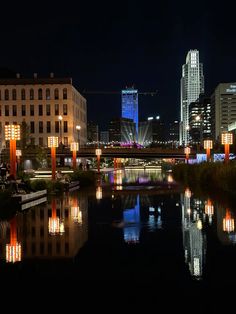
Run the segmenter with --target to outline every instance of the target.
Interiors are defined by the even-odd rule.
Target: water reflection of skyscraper
[[[206,238],[203,232],[202,228],[203,208],[203,204],[200,200],[196,199],[192,199],[191,203],[191,191],[186,189],[185,194],[181,195],[182,211],[182,220],[183,240],[183,244],[185,256],[185,262],[189,265],[189,269],[192,276],[197,279],[201,278],[203,274],[203,266],[205,261],[206,249]]]
[[[125,242],[130,243],[137,243],[139,242],[140,232],[140,206],[139,195],[137,195],[136,197],[135,195],[136,201],[134,208],[127,209],[129,208],[125,208],[123,212],[123,218],[125,225],[123,230],[124,234],[124,238]],[[130,200],[128,201],[133,201],[133,197],[128,199]]]
[[[70,258],[75,256],[88,239],[87,216],[87,211],[88,205],[87,196],[83,195],[75,195],[70,198],[63,198],[62,202],[58,199],[55,200],[56,208],[56,217],[59,217],[59,211],[64,220],[64,233],[56,233],[52,234],[48,232],[48,220],[52,217],[51,202],[45,205],[36,207],[27,212],[21,213],[16,216],[18,241],[21,242],[22,254],[22,260],[30,258],[41,258],[45,259],[58,258]],[[74,216],[72,216],[71,203],[75,204],[70,200],[74,197],[78,197],[78,206],[82,214],[83,220],[82,224],[77,223]],[[7,228],[1,228],[1,234],[0,241],[1,247],[6,247],[6,244],[9,243],[9,233],[8,231],[10,226],[8,223],[7,230],[3,230]],[[5,258],[7,252],[1,254],[1,258]]]

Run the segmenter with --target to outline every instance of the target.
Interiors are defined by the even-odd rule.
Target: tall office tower
[[[138,90],[133,88],[127,88],[124,90],[122,90],[122,118],[126,118],[134,120],[136,132],[135,137],[136,142],[138,139]]]
[[[199,50],[190,50],[187,55],[186,59],[186,63],[182,67],[181,90],[181,109],[180,132],[180,145],[188,145],[189,139],[189,104],[197,100],[200,94],[204,92],[204,85],[203,64],[199,62]]]

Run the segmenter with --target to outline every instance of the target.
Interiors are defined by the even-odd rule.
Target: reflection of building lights
[[[191,192],[189,188],[186,188],[185,193],[185,197],[190,198],[191,198]]]
[[[197,224],[197,228],[200,230],[202,230],[202,223],[201,219],[198,219]]]
[[[234,231],[234,220],[231,216],[231,214],[229,210],[227,208],[226,211],[226,215],[224,219],[223,220],[223,231],[227,232],[229,233]]]
[[[209,199],[208,199],[206,204],[205,205],[205,214],[209,216],[215,215],[214,214],[214,207]]]
[[[59,230],[60,235],[61,233],[62,235],[65,231],[64,221],[63,223],[61,220]]]
[[[71,216],[73,221],[78,223],[81,224],[82,224],[82,210],[81,212],[79,206],[73,206],[75,207],[71,207]]]
[[[19,243],[18,243],[11,245],[12,244],[7,244],[6,247],[6,261],[9,262],[13,263],[21,261],[21,244]]]
[[[98,200],[102,199],[102,187],[100,186],[98,186],[96,190],[96,199]]]

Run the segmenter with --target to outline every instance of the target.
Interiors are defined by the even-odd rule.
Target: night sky
[[[125,1],[83,1],[57,3],[52,4],[39,2],[23,7],[22,1],[17,6],[10,3],[1,8],[0,33],[1,38],[0,61],[0,67],[7,68],[20,73],[25,77],[32,77],[35,71],[41,77],[49,76],[49,72],[54,72],[56,76],[72,76],[74,84],[83,95],[82,90],[93,91],[119,91],[126,86],[133,85],[141,91],[159,90],[157,96],[139,96],[139,102],[140,120],[150,115],[159,114],[166,123],[179,118],[180,104],[180,89],[181,67],[185,60],[188,50],[197,48],[200,52],[200,59],[204,66],[206,92],[210,94],[219,82],[236,82],[236,42],[235,37],[236,24],[235,3],[229,1],[219,4],[214,1]],[[106,129],[109,120],[120,115],[121,103],[119,94],[112,95],[86,95],[88,103],[88,119],[98,122],[102,129]]]

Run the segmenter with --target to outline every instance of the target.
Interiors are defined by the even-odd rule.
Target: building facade
[[[193,144],[203,144],[203,140],[206,139],[212,139],[212,114],[211,99],[208,97],[203,96],[205,95],[200,95],[200,96],[198,100],[199,101],[193,102],[189,105],[189,111],[190,141]]]
[[[97,143],[99,140],[99,129],[97,124],[92,121],[89,121],[87,125],[87,139],[89,143]]]
[[[138,120],[139,122],[138,115],[138,90],[133,88],[127,88],[124,90],[122,90],[122,118],[126,118],[134,120],[136,132],[135,133],[135,141],[137,141],[138,137]]]
[[[216,88],[214,92],[211,97],[212,109],[212,124],[214,139],[216,140],[220,140],[220,136],[223,131],[228,131],[228,126],[236,121],[236,83],[220,83]]]
[[[105,144],[109,143],[109,131],[101,131],[100,134],[100,142]]]
[[[141,121],[139,124],[139,144],[144,145],[142,146],[147,146],[151,144],[160,144],[164,142],[165,140],[165,134],[164,125],[160,118],[160,116],[155,116],[157,117],[148,117],[146,121]]]
[[[76,89],[72,84],[72,78],[55,78],[52,73],[49,78],[38,78],[34,73],[34,78],[28,79],[20,78],[19,74],[15,79],[0,79],[0,148],[6,148],[4,129],[5,124],[20,124],[24,121],[27,125],[29,129],[29,133],[28,144],[37,145],[43,147],[47,147],[47,138],[50,136],[58,136],[63,145],[68,146],[73,141],[78,140],[78,131],[76,127],[80,125],[80,144],[85,144],[87,140],[87,107],[86,100]]]
[[[135,124],[132,119],[124,118],[118,118],[110,121],[109,128],[109,138],[110,142],[114,142],[118,143],[123,144],[127,143],[128,144],[135,142],[136,137],[135,133],[136,131]]]
[[[189,105],[198,99],[200,94],[204,92],[204,81],[203,68],[203,64],[199,62],[199,50],[190,50],[187,55],[186,59],[186,63],[182,67],[181,90],[181,102],[180,137],[180,145],[187,145],[189,141]]]

